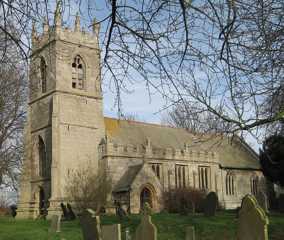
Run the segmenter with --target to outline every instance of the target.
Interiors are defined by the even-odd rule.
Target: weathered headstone
[[[144,239],[151,240],[157,240],[157,230],[156,226],[152,223],[150,215],[144,214],[148,211],[144,210],[142,216],[141,222],[137,228],[135,234],[135,240],[146,240]]]
[[[68,203],[67,202],[68,216],[69,220],[73,220],[77,218],[76,217],[75,213],[74,213],[72,208],[70,204]]]
[[[280,194],[277,201],[278,201],[278,207],[280,212],[283,213],[284,213],[284,194]]]
[[[262,207],[263,211],[264,210],[267,214],[269,210],[268,209],[268,199],[265,193],[261,191],[259,191],[256,196],[256,198],[260,207]]]
[[[86,240],[102,240],[102,237],[100,224],[100,220],[99,216],[96,216],[94,211],[90,209],[86,209],[82,214],[79,219],[80,219],[80,223],[82,228],[83,235],[83,239]]]
[[[102,225],[102,239],[105,240],[121,240],[121,225],[119,224],[115,224],[113,225]]]
[[[60,231],[60,226],[61,216],[56,215],[52,215],[51,218],[50,226],[49,231],[49,233],[56,233],[54,232],[59,233]]]
[[[186,227],[186,240],[195,240],[195,231],[194,226],[190,226]]]
[[[239,216],[237,230],[237,240],[268,240],[268,230],[267,232],[268,224],[269,222],[264,210],[259,206],[257,201],[255,197],[251,195],[246,195],[243,200],[241,208],[239,212]]]
[[[206,200],[205,198],[203,209],[204,209],[204,215],[209,217],[211,216],[215,216],[216,210],[217,210],[218,202],[218,197],[216,193],[215,192],[211,192],[206,196]]]

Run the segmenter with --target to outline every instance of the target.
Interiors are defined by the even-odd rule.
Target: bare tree
[[[80,212],[88,208],[94,209],[96,211],[100,211],[101,207],[104,207],[107,202],[107,198],[111,191],[111,180],[107,177],[106,173],[102,171],[98,171],[98,173],[91,168],[81,168],[72,172],[68,177],[67,184],[65,189],[69,197],[73,202],[76,209]]]
[[[92,1],[86,0],[76,1],[68,0],[58,2],[65,17],[71,15],[75,4],[84,17],[87,26],[91,27],[95,24],[101,24],[101,43],[103,50],[103,75],[117,92],[118,109],[120,110],[120,91],[127,90],[128,83],[133,84],[138,80],[144,80],[150,95],[154,91],[162,95],[169,106],[176,104],[183,104],[184,111],[198,115],[209,112],[222,121],[230,123],[230,132],[253,130],[283,119],[283,110],[265,112],[263,107],[265,102],[274,95],[283,83],[283,20],[284,5],[282,0],[269,0],[265,1],[249,0],[192,1],[188,0],[144,0],[130,1],[120,0]],[[1,27],[10,36],[4,24],[8,14],[19,24],[24,19],[23,33],[29,27],[32,20],[41,23],[45,18],[50,19],[50,11],[55,8],[51,1],[12,1],[2,0],[0,3],[4,13]],[[25,43],[20,36],[15,41],[25,52]],[[98,21],[93,22],[94,16],[98,16]]]

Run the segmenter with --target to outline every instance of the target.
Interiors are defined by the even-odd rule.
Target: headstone
[[[51,221],[49,231],[49,233],[56,233],[54,232],[59,233],[60,231],[60,226],[61,216],[56,215],[52,215],[51,217]]]
[[[76,216],[72,209],[71,205],[68,203],[67,202],[68,216],[69,220],[73,220],[76,219]]]
[[[262,207],[263,211],[264,210],[267,214],[269,210],[268,209],[268,199],[265,193],[261,191],[259,191],[256,196],[256,198],[260,207]]]
[[[121,225],[119,224],[116,224],[112,225],[102,225],[102,240],[121,240]]]
[[[150,215],[145,214],[146,211],[147,213],[146,208],[143,212],[141,222],[137,228],[135,234],[135,240],[146,240],[144,239],[151,240],[157,240],[157,230],[156,226],[152,223]]]
[[[120,219],[122,219],[127,216],[127,214],[123,208],[121,206],[120,202],[116,202],[116,213]]]
[[[63,214],[63,220],[68,220],[68,218],[69,218],[67,209],[64,203],[61,203],[60,206],[62,210]]]
[[[215,192],[211,192],[206,196],[206,200],[205,198],[203,209],[204,207],[204,215],[208,217],[212,216],[216,216],[215,215],[217,209],[218,203],[218,197],[216,193]]]
[[[152,215],[152,209],[149,203],[146,202],[144,205],[142,210],[144,215]]]
[[[284,194],[280,194],[278,198],[278,207],[280,212],[283,213],[284,213]]]
[[[17,215],[17,211],[15,210],[17,210],[17,206],[15,205],[11,205],[10,207],[10,211],[13,218]]]
[[[100,225],[100,220],[99,216],[96,216],[94,211],[90,209],[86,209],[82,214],[79,219],[80,219],[80,223],[82,228],[83,235],[83,239],[86,240],[102,240],[102,237]]]
[[[130,233],[129,228],[126,228],[125,231],[125,240],[131,240],[131,236]]]
[[[186,227],[186,240],[195,240],[195,231],[194,226],[190,226]]]
[[[258,204],[258,203],[255,197],[251,195],[246,195],[243,200],[241,208],[239,212],[239,216],[237,230],[237,240],[268,240],[268,226],[269,222],[265,212]]]

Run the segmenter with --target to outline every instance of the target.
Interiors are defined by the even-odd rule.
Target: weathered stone
[[[218,197],[216,193],[215,192],[211,192],[206,196],[206,200],[205,198],[203,209],[204,207],[204,215],[207,216],[215,216],[216,210],[217,210],[218,202]]]
[[[269,210],[268,209],[268,200],[267,196],[264,192],[260,191],[259,191],[256,196],[256,198],[260,207],[262,207],[263,211],[264,210],[267,214]]]
[[[237,230],[237,240],[268,240],[268,232],[267,227],[269,222],[264,210],[258,205],[257,201],[254,196],[250,195],[246,195],[243,200],[241,208],[239,212],[239,216]]]
[[[194,226],[190,226],[186,227],[186,240],[195,240],[195,231]]]
[[[121,225],[119,224],[116,224],[112,225],[102,225],[101,230],[102,228],[102,240],[121,240]]]
[[[51,218],[50,226],[49,231],[49,233],[55,233],[53,232],[59,233],[60,231],[61,216],[56,215],[52,215]]]
[[[152,223],[151,218],[151,216],[144,214],[143,213],[140,225],[137,228],[135,234],[135,240],[146,240],[144,239],[151,240],[157,240],[157,230],[156,226]]]
[[[90,209],[86,209],[82,214],[79,219],[81,224],[83,235],[84,240],[102,240],[102,237],[100,224],[100,220],[99,216],[96,216],[94,211]]]

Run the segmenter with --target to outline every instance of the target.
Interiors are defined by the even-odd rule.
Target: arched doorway
[[[140,208],[143,208],[144,204],[147,203],[151,206],[152,209],[153,207],[153,195],[151,191],[148,187],[144,187],[141,191],[140,196]]]

